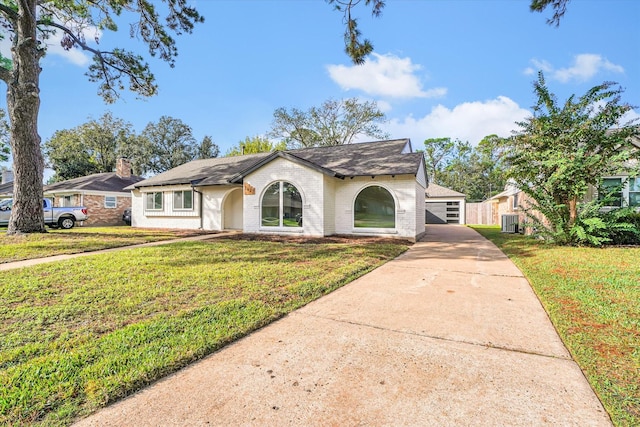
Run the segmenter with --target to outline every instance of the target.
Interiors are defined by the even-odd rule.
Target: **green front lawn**
[[[500,233],[499,227],[473,226],[473,228],[492,241],[515,262],[528,279],[574,359],[578,363],[610,415],[616,426],[640,426],[640,248],[620,247],[597,248],[552,246],[525,236]]]
[[[140,229],[126,226],[116,227],[78,227],[68,230],[50,230],[46,233],[41,233],[16,236],[9,236],[0,229],[0,263],[31,259],[57,255],[78,253],[164,240],[190,236],[204,233],[198,231],[190,230]]]
[[[65,425],[137,390],[356,278],[405,251],[409,245],[400,241],[329,243],[303,243],[233,240],[213,240],[205,242],[183,242],[98,255],[0,273],[0,425]]]

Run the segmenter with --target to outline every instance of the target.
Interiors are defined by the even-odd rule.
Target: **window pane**
[[[280,182],[276,182],[267,189],[263,196],[261,208],[262,210],[262,226],[279,226],[280,224],[279,218],[280,206]]]
[[[162,193],[160,192],[156,192],[158,193],[153,193],[154,197],[154,208],[152,209],[161,210],[162,210]]]
[[[181,191],[177,191],[172,194],[174,194],[173,201],[174,205],[174,209],[182,209],[183,207],[183,192]]]
[[[189,190],[191,191],[185,191],[184,193],[183,204],[183,208],[186,209],[192,209],[193,207],[193,191]]]
[[[361,191],[357,197],[355,202],[354,213],[354,227],[377,228],[395,228],[395,204],[392,196],[385,188],[378,186],[370,186]]]
[[[618,207],[622,206],[622,194],[621,190],[622,184],[622,178],[604,178],[602,182],[599,193],[599,199],[606,199],[606,206],[614,206]],[[621,191],[614,191],[618,189]]]
[[[149,210],[154,208],[154,193],[146,193],[146,199],[145,208]]]
[[[630,178],[629,183],[629,205],[633,207],[640,206],[640,178]]]
[[[285,182],[283,185],[283,225],[287,227],[298,227],[302,225],[302,201],[300,193],[296,187],[289,183]]]
[[[105,196],[105,203],[104,203],[106,208],[116,208],[117,204],[117,202],[116,197],[112,196]]]

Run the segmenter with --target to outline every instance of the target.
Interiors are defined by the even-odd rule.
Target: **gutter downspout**
[[[197,188],[192,183],[191,187],[194,192],[198,194],[199,194],[199,209],[200,225],[199,229],[202,230],[203,228],[203,193],[195,189]]]

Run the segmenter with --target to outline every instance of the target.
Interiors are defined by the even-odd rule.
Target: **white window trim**
[[[398,234],[398,224],[399,204],[395,194],[390,188],[380,183],[376,183],[374,184],[366,185],[358,190],[355,195],[352,202],[351,226],[353,233],[374,234]],[[355,204],[358,197],[365,189],[374,186],[381,187],[388,191],[394,202],[394,228],[384,228],[362,227],[355,227],[355,222],[356,208]]]
[[[111,209],[116,209],[117,207],[117,196],[104,196],[104,208]],[[113,206],[110,206],[107,202],[108,199],[112,199],[111,198],[113,199]]]
[[[259,228],[260,231],[287,232],[300,232],[304,226],[304,200],[302,192],[300,191],[300,187],[289,181],[285,180],[278,180],[272,182],[265,186],[265,188],[261,196],[259,208],[260,209]],[[303,222],[303,226],[284,226],[284,193],[283,189],[285,182],[295,187],[300,194],[301,200]],[[263,201],[266,190],[270,188],[275,183],[279,183],[279,225],[275,226],[267,226],[263,225]]]
[[[635,180],[636,183],[640,183],[640,176],[636,176],[638,177],[629,177],[626,184],[627,196],[627,206],[631,206],[631,195],[632,193],[637,194],[635,193],[640,194],[640,191],[632,191],[631,188],[631,179]],[[640,208],[640,205],[631,207]]]
[[[173,191],[173,211],[182,211],[180,212],[189,211],[193,211],[194,209],[194,191],[190,189],[191,190],[177,190]],[[178,193],[183,193],[182,199],[183,207],[184,205],[184,193],[186,192],[190,192],[191,194],[191,206],[190,208],[178,207],[175,206],[175,194]]]
[[[164,210],[164,193],[160,191],[156,192],[152,191],[148,192],[144,192],[144,203],[145,211],[156,212],[160,212]],[[160,193],[161,195],[161,207],[159,208],[149,208],[147,203],[149,194],[154,194],[154,207],[155,205],[155,194],[157,194]]]
[[[629,191],[630,177],[624,176],[607,176],[602,178],[603,182],[606,178],[611,180],[615,179],[620,180],[622,185],[621,192],[621,206],[617,206],[611,205],[603,206],[603,208],[612,210],[617,209],[623,207],[628,207],[630,202]],[[600,188],[598,188],[599,193]],[[600,196],[598,193],[598,197]]]

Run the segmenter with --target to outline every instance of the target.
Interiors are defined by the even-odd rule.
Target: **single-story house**
[[[82,225],[98,226],[103,225],[123,225],[122,216],[124,210],[131,207],[131,192],[123,189],[145,179],[131,174],[131,165],[127,159],[119,158],[116,162],[116,172],[99,173],[54,183],[43,186],[44,196],[53,200],[54,206],[58,207],[65,206],[86,206],[89,218]]]
[[[424,196],[427,183],[423,154],[414,153],[409,139],[392,140],[327,147],[310,148],[219,158],[195,160],[128,187],[132,192],[132,225],[136,227],[150,227],[216,230],[236,229],[249,233],[269,233],[311,236],[327,236],[336,234],[357,235],[375,235],[417,239],[425,232]]]
[[[500,224],[503,232],[515,232],[522,231],[521,225],[525,223],[527,218],[522,208],[523,205],[528,206],[526,202],[529,196],[522,192],[514,182],[510,180],[506,184],[504,190],[488,199],[487,202],[492,203],[492,211],[494,224]]]
[[[426,224],[465,224],[465,211],[466,195],[462,193],[453,190],[430,182],[426,189],[425,196]]]
[[[502,215],[509,214],[521,214],[521,204],[525,195],[513,181],[509,180],[506,184],[504,190],[488,199],[488,200],[497,205],[497,209],[495,210],[499,219]]]

